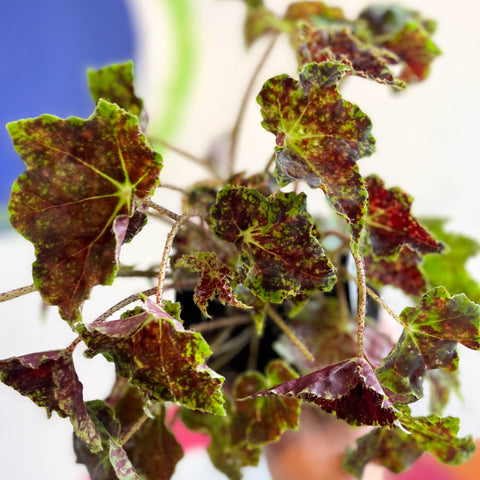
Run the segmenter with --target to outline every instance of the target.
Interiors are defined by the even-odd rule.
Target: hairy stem
[[[22,296],[36,291],[36,288],[33,283],[32,285],[22,287],[9,291],[0,293],[0,303],[3,302],[11,300]]]
[[[176,222],[180,221],[182,217],[182,215],[180,215],[167,209],[164,207],[154,202],[149,198],[147,198],[143,200],[144,204],[153,209],[159,213],[164,216],[166,216]]]
[[[267,309],[267,313],[270,317],[277,325],[288,337],[301,352],[305,356],[308,361],[313,361],[314,359],[312,355],[305,346],[300,340],[292,331],[277,312],[270,306]]]
[[[358,245],[352,245],[351,249],[355,264],[357,273],[358,298],[357,319],[357,326],[358,324],[357,334],[358,356],[363,357],[364,355],[364,336],[365,328],[366,306],[366,293],[367,289],[366,285],[365,268],[363,258],[358,249]]]
[[[229,162],[229,175],[231,176],[234,172],[235,168],[237,144],[241,125],[245,112],[248,101],[258,76],[261,70],[274,47],[278,34],[274,33],[272,38],[251,77],[243,96],[237,116],[231,135]]]
[[[367,286],[366,288],[367,294],[383,308],[390,316],[398,322],[398,323],[403,324],[398,315],[394,313],[388,305],[370,288]]]
[[[164,248],[161,262],[158,274],[158,283],[156,293],[156,300],[158,304],[160,304],[163,296],[164,288],[164,284],[168,267],[170,254],[175,237],[179,231],[182,226],[188,221],[191,216],[186,214],[182,214],[179,218],[173,225],[168,235]]]

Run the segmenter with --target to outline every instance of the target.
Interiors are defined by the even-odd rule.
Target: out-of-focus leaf
[[[450,371],[456,370],[458,365],[457,342],[471,349],[480,349],[480,306],[472,302],[463,294],[452,296],[441,286],[426,293],[416,307],[406,307],[399,317],[404,327],[403,333],[393,351],[385,358],[384,363],[376,372],[381,384],[396,395],[396,400],[408,402],[421,397],[423,377],[426,370],[440,368]]]
[[[35,245],[36,259],[33,265],[34,284],[46,302],[58,306],[62,317],[72,323],[80,319],[80,307],[94,285],[112,283],[117,270],[119,248],[126,234],[130,219],[136,211],[136,198],[142,199],[148,196],[157,182],[161,166],[161,157],[150,148],[140,130],[137,119],[116,105],[100,100],[93,115],[87,121],[73,117],[65,120],[49,115],[10,123],[7,127],[17,150],[28,169],[14,182],[9,208],[12,225]]]
[[[378,258],[371,254],[364,256],[365,267],[368,283],[373,286],[380,287],[386,285],[397,287],[409,295],[419,296],[425,293],[427,289],[426,280],[420,268],[422,259],[418,253],[411,249],[407,245],[403,245],[396,256],[384,258]]]
[[[281,20],[269,9],[264,6],[262,2],[254,2],[256,5],[248,5],[247,10],[247,14],[244,26],[244,36],[247,47],[251,46],[257,39],[268,33],[273,32],[281,31],[283,28]]]
[[[264,376],[257,372],[247,372],[238,378],[234,388],[233,395],[240,400],[235,403],[236,409],[232,424],[232,436],[233,444],[245,444],[252,447],[272,442],[278,440],[283,432],[288,429],[296,429],[298,425],[301,401],[297,398],[281,397],[262,397],[250,398],[253,394],[297,377],[295,373],[281,360],[275,360],[268,365]]]
[[[89,416],[83,398],[83,387],[77,376],[72,359],[72,351],[67,349],[42,352],[15,357],[0,361],[0,380],[13,388],[23,395],[28,397],[39,406],[45,407],[49,416],[53,410],[61,417],[68,417],[73,425],[75,434],[83,440],[92,452],[98,452],[102,447],[99,435],[92,420]]]
[[[393,425],[397,416],[397,412],[380,385],[374,372],[368,362],[360,357],[356,357],[321,369],[307,375],[285,382],[267,390],[258,393],[254,396],[282,395],[298,398],[318,405],[328,413],[332,413],[353,425]]]
[[[222,304],[226,304],[241,308],[250,308],[235,297],[232,286],[232,282],[237,275],[235,271],[227,265],[213,252],[199,252],[181,258],[176,262],[175,267],[184,268],[189,271],[199,273],[200,279],[194,289],[194,300],[196,304],[207,318],[211,316],[207,312],[208,301],[217,298]]]
[[[429,404],[430,412],[436,415],[441,415],[444,409],[447,405],[450,399],[451,393],[456,393],[461,399],[460,388],[460,383],[458,375],[458,371],[452,372],[439,369],[429,370],[426,373],[426,378],[430,383],[430,387]]]
[[[367,35],[370,41],[390,50],[400,58],[403,63],[403,68],[399,78],[407,82],[421,81],[427,77],[429,72],[431,63],[441,52],[431,39],[432,34],[435,30],[435,23],[429,20],[422,19],[418,12],[394,5],[375,5],[362,11],[359,17],[359,29],[355,32],[360,35]]]
[[[306,24],[300,32],[299,47],[297,53],[300,64],[305,64],[313,62],[319,63],[329,61],[335,61],[345,63],[351,67],[349,73],[355,75],[397,88],[405,88],[405,83],[396,77],[389,68],[389,64],[395,64],[399,59],[389,51],[363,41],[352,33],[349,28],[333,29],[318,29]]]
[[[436,456],[441,462],[456,465],[469,459],[475,449],[475,445],[471,437],[458,438],[459,419],[451,417],[440,417],[433,415],[426,417],[411,417],[407,414],[400,419],[404,429],[397,428],[391,429],[375,429],[357,441],[357,448],[347,454],[344,465],[348,471],[360,479],[362,475],[364,468],[369,461],[374,460],[393,472],[398,473],[410,467],[417,458],[427,451]]]
[[[226,186],[219,194],[216,202],[211,211],[211,216],[214,232],[220,239],[233,243],[241,252],[242,267],[245,273],[245,286],[264,301],[279,303],[288,297],[317,290],[330,290],[335,280],[335,272],[314,232],[314,224],[306,209],[306,198],[304,194],[282,193],[266,198],[256,190],[243,187]]]
[[[290,22],[308,22],[315,25],[324,25],[331,21],[347,21],[341,8],[327,6],[324,2],[318,1],[299,1],[297,2],[293,2],[289,4],[284,18]]]
[[[89,86],[93,99],[97,102],[102,98],[112,103],[115,103],[132,114],[138,117],[142,114],[143,108],[143,100],[136,96],[134,89],[134,81],[133,62],[129,61],[121,64],[113,64],[96,70],[91,68],[87,70],[88,76]]]
[[[213,465],[222,472],[231,480],[241,480],[242,476],[241,468],[245,466],[254,466],[258,465],[260,454],[260,448],[250,446],[245,443],[233,443],[232,420],[234,413],[234,407],[230,408],[227,407],[227,416],[217,416],[196,411],[183,409],[182,414],[182,420],[187,427],[191,430],[208,434],[212,438],[207,450]]]
[[[357,106],[342,99],[337,86],[340,80],[350,68],[342,63],[325,62],[320,64],[309,64],[304,66],[300,73],[298,81],[286,75],[281,75],[268,80],[264,85],[256,100],[261,106],[264,128],[276,135],[276,176],[282,186],[296,180],[305,180],[312,188],[321,187],[337,212],[349,221],[353,234],[354,240],[358,240],[363,224],[367,195],[363,179],[359,173],[356,161],[360,158],[372,154],[375,142],[371,132],[371,121]]]
[[[374,174],[365,179],[368,195],[368,212],[365,219],[374,254],[378,256],[390,256],[398,252],[404,244],[424,254],[429,253],[440,253],[443,249],[443,245],[437,242],[419,223],[410,212],[413,199],[407,194],[397,187],[386,189],[382,180]]]
[[[233,395],[242,399],[229,399],[227,406],[227,416],[223,417],[183,410],[182,418],[186,426],[191,430],[204,432],[211,436],[211,442],[208,451],[214,465],[232,480],[240,480],[242,476],[241,467],[258,464],[261,446],[277,440],[284,430],[298,427],[300,400],[291,398],[245,398],[261,389],[295,377],[295,373],[281,360],[275,360],[268,365],[264,376],[257,372],[248,372],[242,375],[235,384]]]
[[[425,274],[429,283],[432,287],[443,286],[452,294],[457,294],[464,293],[471,300],[480,304],[480,286],[472,277],[466,267],[466,262],[472,257],[476,255],[480,252],[480,244],[475,240],[462,235],[452,233],[445,231],[445,221],[436,219],[437,220],[428,219],[424,223],[435,236],[439,240],[446,245],[446,250],[439,255],[428,255],[423,259],[422,270]]]
[[[110,361],[115,362],[117,374],[128,379],[149,397],[157,400],[174,401],[187,407],[221,415],[224,414],[221,387],[223,378],[205,365],[205,358],[211,353],[210,348],[199,333],[185,330],[179,321],[147,298],[145,305],[145,312],[128,318],[91,325],[82,329],[80,333],[89,348],[85,353],[90,358],[101,352]]]

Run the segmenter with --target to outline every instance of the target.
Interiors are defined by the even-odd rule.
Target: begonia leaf
[[[243,187],[226,186],[219,194],[211,212],[212,227],[216,235],[223,240],[233,243],[240,250],[245,276],[244,285],[264,301],[279,303],[288,297],[317,290],[330,290],[335,280],[335,272],[314,232],[314,224],[306,209],[306,198],[304,194],[286,193],[281,192],[274,196],[265,197],[255,190]]]
[[[137,119],[116,105],[100,100],[93,115],[87,120],[72,117],[64,120],[50,115],[10,123],[7,127],[17,150],[28,169],[14,182],[9,208],[12,225],[35,246],[36,259],[33,265],[34,284],[47,303],[57,305],[63,318],[72,323],[80,319],[80,308],[93,286],[112,282],[116,274],[119,248],[125,236],[130,220],[136,210],[136,198],[142,199],[148,196],[157,182],[161,166],[161,157],[150,148],[140,130]]]
[[[173,474],[177,463],[183,456],[183,451],[174,434],[165,426],[165,408],[162,408],[162,414],[152,419],[148,419],[129,441],[125,445],[125,449],[137,472],[146,480],[169,480]]]
[[[421,253],[438,253],[442,251],[443,245],[437,242],[420,224],[411,213],[411,206],[413,199],[406,193],[397,187],[386,189],[382,180],[374,174],[365,179],[368,195],[368,211],[365,220],[373,252],[376,256],[390,256],[398,252],[403,245],[407,245],[411,248]]]
[[[244,25],[244,36],[247,47],[251,46],[258,38],[270,32],[278,31],[282,29],[281,20],[269,9],[264,6],[262,2],[247,2],[247,13]]]
[[[428,75],[431,63],[441,52],[431,39],[431,35],[435,30],[434,22],[422,19],[418,12],[394,5],[374,5],[361,12],[359,19],[366,23],[366,27],[369,32],[370,40],[390,50],[400,58],[404,65],[399,77],[408,83],[425,79]]]
[[[207,318],[211,316],[207,312],[208,301],[217,298],[221,303],[241,308],[250,308],[235,297],[232,286],[232,282],[237,275],[235,271],[221,260],[214,252],[199,252],[195,254],[184,256],[176,262],[175,266],[191,271],[196,272],[200,274],[200,279],[194,289],[194,300],[196,304]]]
[[[134,84],[133,61],[120,64],[113,64],[96,70],[91,68],[87,70],[89,86],[93,99],[97,102],[102,98],[112,103],[115,103],[132,114],[138,117],[142,114],[143,108],[143,100],[136,96],[134,89]]]
[[[341,8],[327,6],[324,2],[318,1],[299,1],[297,2],[293,2],[289,4],[284,18],[291,22],[309,22],[313,24],[323,24],[328,21],[347,21]]]
[[[15,357],[0,361],[0,380],[13,388],[23,395],[28,397],[39,406],[45,407],[49,416],[53,410],[61,417],[68,417],[72,424],[76,435],[84,440],[89,450],[94,452],[102,449],[101,441],[94,424],[87,411],[83,398],[83,386],[79,380],[73,364],[72,351],[67,349],[41,352]]]
[[[77,462],[85,465],[90,475],[91,480],[139,480],[140,478],[127,455],[119,440],[120,434],[120,424],[117,419],[113,410],[103,401],[96,400],[87,403],[88,412],[94,422],[101,437],[103,448],[101,452],[95,453],[90,452],[85,447],[85,443],[76,436],[74,438],[74,448],[77,458]]]
[[[96,324],[81,328],[81,334],[89,349],[84,353],[91,358],[101,352],[107,359],[115,363],[117,374],[128,379],[148,397],[162,401],[174,401],[187,407],[223,415],[223,394],[220,389],[224,379],[206,366],[205,359],[211,352],[208,345],[199,333],[184,329],[180,321],[168,313],[164,309],[147,299],[144,312],[127,318]]]
[[[397,416],[397,412],[393,405],[385,394],[372,368],[365,359],[357,357],[321,369],[301,377],[285,382],[267,390],[257,393],[256,396],[282,395],[301,399],[317,405],[327,412],[331,413],[353,425],[393,425]]]
[[[371,132],[371,121],[357,106],[342,99],[337,87],[338,82],[350,68],[340,63],[325,62],[320,64],[306,64],[301,71],[298,81],[286,75],[282,75],[272,78],[265,83],[257,99],[261,107],[264,128],[276,136],[276,176],[282,186],[296,180],[304,180],[309,186],[322,188],[335,210],[349,221],[353,232],[354,240],[358,239],[363,224],[362,220],[365,212],[367,193],[356,162],[359,158],[372,154],[375,142]]]
[[[260,447],[256,447],[250,446],[244,442],[240,443],[233,443],[233,434],[232,419],[234,415],[234,405],[229,408],[227,404],[227,416],[218,416],[185,409],[182,410],[182,420],[187,427],[191,430],[208,434],[212,438],[207,451],[212,462],[215,467],[222,472],[231,480],[241,480],[243,475],[241,469],[246,466],[254,466],[258,465],[260,454]]]
[[[471,437],[458,438],[459,419],[451,417],[440,417],[433,415],[425,417],[411,417],[405,414],[400,421],[404,429],[375,429],[357,441],[357,448],[348,452],[344,464],[348,471],[358,478],[362,478],[363,471],[367,463],[373,460],[392,471],[398,473],[408,468],[425,452],[430,452],[441,462],[454,465],[461,463],[469,459],[473,453],[475,445]]]
[[[421,387],[424,373],[428,369],[442,368],[448,371],[455,371],[458,365],[457,342],[471,349],[480,349],[480,306],[472,302],[463,294],[451,296],[443,287],[437,287],[424,295],[416,307],[408,307],[404,309],[400,316],[404,329],[400,338],[393,351],[385,358],[383,366],[376,371],[382,385],[408,402],[420,398],[422,394]]]
[[[319,63],[327,61],[334,61],[343,62],[351,66],[350,74],[355,75],[397,88],[405,88],[405,83],[396,77],[388,66],[397,62],[398,58],[389,51],[363,41],[357,37],[347,28],[338,29],[314,28],[309,25],[305,25],[300,32],[299,45],[297,53],[300,65],[314,62]]]
[[[439,255],[427,255],[423,260],[422,269],[429,283],[432,287],[443,286],[452,294],[457,294],[464,293],[471,300],[480,304],[480,285],[475,280],[469,272],[466,265],[468,260],[479,253],[480,249],[480,244],[475,240],[465,236],[452,233],[445,230],[444,226],[445,222],[441,220],[433,220],[429,219],[424,222],[429,229],[435,236],[439,240],[446,245],[446,249]]]
[[[461,400],[460,385],[458,371],[452,372],[439,369],[427,370],[425,378],[430,382],[429,406],[431,414],[441,415],[443,411],[449,402],[452,393],[455,393]]]
[[[425,277],[420,268],[422,263],[422,259],[418,253],[411,249],[407,245],[403,245],[396,256],[381,258],[377,258],[371,254],[365,255],[364,258],[367,280],[370,285],[378,287],[388,285],[396,287],[410,295],[419,296],[425,293],[427,289],[427,285]]]
[[[278,440],[284,431],[288,429],[294,429],[298,427],[301,400],[296,398],[275,396],[251,398],[253,394],[297,377],[296,373],[292,370],[281,360],[274,360],[266,368],[264,376],[257,372],[247,372],[238,377],[233,392],[233,396],[241,400],[235,403],[236,408],[232,423],[232,435],[234,444],[246,444],[253,447],[272,442]]]

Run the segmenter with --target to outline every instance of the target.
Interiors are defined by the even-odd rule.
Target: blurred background
[[[4,126],[10,121],[46,114],[87,118],[94,109],[86,81],[86,68],[134,59],[136,67],[137,92],[144,100],[150,119],[149,133],[201,157],[233,127],[243,92],[269,40],[263,38],[246,50],[243,38],[244,1],[236,0],[45,0],[19,0],[3,3],[0,18],[0,56],[3,65],[0,82],[0,292],[31,284],[32,246],[8,224],[7,204],[12,183],[24,169]],[[475,0],[464,0],[454,5],[444,0],[401,0],[399,4],[421,11],[424,17],[437,20],[439,29],[433,38],[444,54],[433,62],[430,78],[396,95],[386,87],[360,79],[349,79],[342,91],[344,98],[359,105],[371,118],[378,149],[374,155],[359,162],[362,174],[378,173],[389,187],[398,185],[414,197],[413,212],[416,216],[438,216],[450,218],[449,229],[480,240],[479,162],[478,141],[480,101],[476,91],[480,82],[478,23],[480,7]],[[21,480],[85,479],[85,467],[75,465],[69,422],[54,415],[47,421],[45,411],[1,383],[0,388],[0,477]],[[0,305],[0,358],[66,346],[74,337],[52,308],[42,313],[40,298],[35,294]],[[247,107],[238,150],[238,170],[254,171],[270,157],[275,138],[260,126],[261,117],[254,98],[267,78],[284,72],[296,76],[296,60],[282,37],[265,65]],[[461,433],[480,437],[480,386],[478,372],[480,353],[461,350],[461,374],[464,402],[454,398],[447,412],[462,418]],[[85,361],[79,351],[77,361],[80,378],[85,378],[86,400],[107,396],[112,384],[113,368],[99,358]],[[206,176],[204,171],[172,152],[164,150],[163,182],[183,186]],[[174,479],[227,477],[211,471],[203,451],[197,450],[181,463]],[[140,264],[160,258],[164,237],[140,235],[133,248],[143,241],[142,259],[135,249],[125,249],[122,261]],[[337,0],[329,4],[342,7],[349,18],[371,3],[392,3],[384,1]],[[85,312],[86,319],[105,310],[103,295],[108,287],[97,287]],[[130,281],[114,294],[120,298],[147,287],[144,283]],[[269,479],[264,464],[259,470],[247,469],[245,479]],[[177,209],[179,198],[172,192],[160,199],[165,206]],[[282,13],[289,2],[285,0],[265,1],[271,9]],[[474,257],[468,265],[473,275],[480,280],[480,260]],[[397,293],[386,291],[386,300],[402,306],[403,300]],[[117,300],[109,293],[107,308]]]

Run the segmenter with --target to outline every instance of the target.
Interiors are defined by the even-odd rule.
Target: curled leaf
[[[157,183],[161,165],[161,157],[151,150],[140,130],[137,119],[116,105],[100,100],[91,118],[84,120],[73,117],[65,120],[49,115],[11,123],[7,126],[17,151],[28,169],[14,183],[9,208],[12,225],[35,245],[36,259],[33,265],[34,284],[46,302],[58,306],[63,318],[72,323],[80,319],[80,308],[94,285],[112,283],[117,269],[119,247],[123,241],[137,207],[135,198],[146,198]]]
[[[129,317],[81,328],[81,334],[89,349],[84,353],[91,358],[101,352],[107,359],[115,363],[117,373],[138,387],[148,397],[158,400],[178,402],[186,407],[223,415],[223,394],[220,390],[223,378],[205,365],[205,358],[211,353],[208,345],[199,333],[185,330],[180,322],[160,307],[147,299],[143,313]]]
[[[90,451],[97,452],[103,448],[94,423],[90,417],[83,399],[83,387],[77,376],[73,362],[71,350],[55,350],[14,357],[0,361],[0,380],[13,388],[23,395],[28,397],[39,406],[45,407],[49,416],[53,410],[61,417],[68,417],[72,423],[76,435],[84,441]]]
[[[258,393],[252,396],[282,395],[298,398],[316,404],[329,413],[334,413],[337,417],[345,420],[352,425],[393,425],[397,416],[396,410],[384,392],[377,378],[370,365],[364,359],[357,357],[321,369],[309,374],[280,384],[267,390]]]

